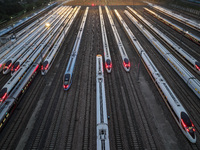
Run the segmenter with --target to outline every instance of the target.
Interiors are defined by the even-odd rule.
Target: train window
[[[187,127],[191,127],[192,125],[192,123],[189,117],[185,112],[181,112],[181,118],[183,126]]]
[[[15,63],[14,64],[12,70],[13,71],[17,70],[19,65],[19,62]]]
[[[48,61],[44,61],[46,62],[43,62],[41,70],[46,70],[48,67]]]
[[[10,59],[5,65],[5,66],[9,66],[10,65],[12,61]]]
[[[7,94],[7,88],[3,88],[0,92],[0,101],[4,100],[6,98]]]
[[[112,69],[112,64],[110,59],[107,59],[106,62],[106,68],[110,69],[111,67]]]
[[[200,63],[199,62],[195,62],[195,66],[198,71],[200,71]]]
[[[126,67],[130,67],[130,63],[128,59],[126,57],[124,60],[124,66]]]
[[[111,63],[110,59],[107,59],[106,62],[107,65],[110,65]]]
[[[64,84],[66,84],[64,85],[68,84],[71,78],[71,75],[69,74],[65,74]]]
[[[124,60],[125,64],[128,64],[129,62],[129,61],[126,57]]]

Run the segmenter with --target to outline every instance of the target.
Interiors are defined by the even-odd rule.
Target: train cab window
[[[7,66],[11,63],[11,60],[10,60],[4,65]]]
[[[200,71],[200,62],[196,61],[198,62],[195,62],[195,66],[198,71]]]
[[[107,59],[106,62],[106,68],[110,69],[111,67],[112,69],[112,64],[110,59]]]
[[[64,84],[66,85],[69,84],[71,77],[71,75],[69,74],[65,74]]]
[[[46,62],[43,62],[41,69],[42,70],[47,70],[48,66],[48,61],[44,61]]]
[[[110,65],[111,63],[110,59],[107,59],[106,62],[107,65]]]
[[[128,59],[126,57],[124,60],[124,66],[128,68],[129,66],[130,68],[130,63]]]
[[[10,66],[12,62],[10,59],[5,65],[5,67],[10,67]]]
[[[7,88],[3,88],[0,92],[0,101],[4,100],[6,98],[7,94]]]
[[[191,127],[192,125],[192,123],[189,117],[185,112],[181,112],[181,114],[182,126],[187,127]]]
[[[19,62],[15,63],[14,64],[12,68],[11,71],[17,71],[19,68]]]

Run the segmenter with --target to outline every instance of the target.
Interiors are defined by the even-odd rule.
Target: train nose
[[[128,70],[130,67],[130,62],[126,57],[123,62],[124,68],[125,66]]]
[[[3,69],[3,74],[6,74],[10,72],[10,68],[7,68]]]
[[[5,65],[3,70],[3,74],[7,74],[10,70],[12,63],[12,61],[10,59]]]
[[[7,88],[3,88],[0,92],[0,102],[4,102],[7,96],[8,96],[7,93]]]
[[[107,59],[106,62],[105,66],[108,71],[111,71],[112,67],[112,63],[110,59]]]
[[[14,63],[14,65],[12,67],[11,72],[12,74],[19,69],[20,65],[19,66],[19,62],[18,62]]]
[[[111,65],[106,65],[106,69],[110,70],[111,69]]]
[[[189,134],[191,135],[194,140],[195,137],[195,132],[194,134],[195,129],[193,128],[189,130]]]
[[[195,66],[198,71],[200,71],[200,62],[195,62]]]
[[[3,72],[6,72],[7,68],[5,68],[4,67]]]
[[[43,62],[43,63],[41,67],[41,70],[44,71],[48,69],[49,65],[48,61],[47,61]]]

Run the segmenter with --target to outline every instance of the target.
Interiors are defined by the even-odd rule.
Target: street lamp
[[[12,29],[13,27],[13,22],[12,21],[13,17],[11,15],[11,19]]]
[[[51,24],[47,22],[45,25],[48,29],[51,25]]]

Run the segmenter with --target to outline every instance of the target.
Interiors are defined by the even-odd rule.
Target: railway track
[[[77,74],[76,74],[74,79],[72,80],[77,82],[76,85],[76,92],[75,92],[73,97],[74,97],[72,109],[71,111],[72,111],[69,127],[68,127],[69,129],[66,135],[65,145],[65,149],[79,149],[83,146],[81,144],[77,145],[76,146],[75,142],[82,143],[82,139],[81,141],[82,135],[82,130],[83,132],[82,126],[83,125],[79,126],[83,120],[80,120],[80,118],[81,112],[80,114],[81,109],[85,108],[85,105],[80,105],[81,102],[79,101],[84,100],[83,98],[85,95],[85,90],[86,89],[82,90],[81,86],[87,84],[82,80],[84,76],[83,77],[84,67],[86,62],[85,61],[86,54],[86,49],[80,49],[79,47],[79,52],[77,58],[78,61],[76,65],[75,66],[75,73],[78,69],[79,73]],[[83,42],[85,46],[85,41],[84,43],[83,41],[87,40],[82,38],[81,42]],[[76,137],[75,136],[75,135],[79,135],[79,139]],[[78,139],[78,141],[77,141],[73,139]],[[87,16],[87,20],[88,22],[88,18]],[[84,28],[84,32],[86,31]],[[73,83],[72,86],[74,86]],[[80,65],[80,69],[79,67]],[[72,90],[71,88],[70,90]],[[84,10],[85,12],[85,9]]]
[[[154,138],[152,138],[153,131],[153,128],[150,128],[151,121],[149,119],[148,112],[144,112],[145,108],[142,102],[144,98],[142,95],[142,94],[141,90],[136,90],[139,85],[137,81],[137,74],[135,74],[135,70],[136,72],[137,68],[135,68],[133,64],[130,66],[134,67],[130,73],[131,74],[126,74],[123,72],[118,71],[120,75],[118,76],[123,79],[123,76],[125,76],[124,81],[122,80],[122,82],[123,87],[127,87],[121,89],[123,98],[124,100],[124,105],[126,112],[127,110],[127,115],[128,117],[131,113],[130,118],[128,118],[129,122],[132,122],[133,125],[132,126],[130,125],[131,128],[129,128],[133,130],[130,130],[133,135],[132,134],[133,140],[134,141],[136,141],[136,139],[134,139],[134,131],[132,128],[135,127],[136,137],[141,136],[140,138],[145,139],[145,142],[141,143],[140,143],[138,139],[138,144],[135,144],[140,148],[142,148],[141,144],[142,145],[145,147],[151,147],[151,149],[154,149],[160,146],[159,145],[158,143],[157,145]],[[137,131],[136,133],[137,128],[141,129],[140,132],[141,132],[140,135],[137,135]],[[133,57],[134,53],[133,55],[131,51],[129,52],[129,56]],[[121,30],[121,26],[119,24],[118,29],[119,30]],[[124,31],[120,31],[121,33]],[[126,49],[130,49],[132,48],[128,48]],[[135,58],[136,60],[136,56],[134,56]],[[132,61],[132,62],[136,63],[133,61]],[[146,130],[141,130],[144,129]]]
[[[7,36],[7,35],[21,31],[22,29],[30,24],[42,16],[46,14],[44,13],[46,13],[55,7],[56,5],[53,6],[47,9],[42,12],[41,12],[35,16],[34,16],[28,20],[26,21],[22,24],[12,29],[8,32],[7,33],[2,35],[3,36]]]
[[[199,35],[198,19],[195,19],[195,17],[187,17],[189,16],[184,17],[184,15],[179,13],[176,13],[176,11],[171,11],[171,12],[169,11],[168,13],[167,8],[160,6],[162,7],[158,6],[154,6],[150,8],[157,13],[159,13],[160,16],[162,16],[167,19],[170,20],[175,23],[175,24],[185,26],[183,27],[187,30],[189,30],[193,33],[197,35]]]
[[[96,103],[95,99],[96,95],[95,68],[97,54],[104,54],[102,45],[100,21],[98,7],[90,7],[88,16],[81,43],[73,78],[73,83],[69,91],[64,91],[62,86],[64,72],[73,47],[84,11],[86,7],[82,7],[57,56],[54,63],[46,76],[41,76],[39,71],[28,90],[23,96],[14,113],[0,134],[0,145],[1,149],[96,149]],[[140,64],[140,72],[138,69],[138,63],[140,59],[127,37],[125,33],[113,12],[113,8],[117,8],[124,20],[133,32],[137,38],[149,55],[184,106],[187,110],[192,120],[196,127],[197,139],[200,137],[200,118],[199,120],[200,109],[199,100],[164,60],[154,49],[152,45],[148,42],[134,25],[129,20],[124,14],[125,6],[111,6],[111,14],[131,62],[131,68],[129,73],[125,72],[121,63],[121,57],[117,47],[109,21],[104,7],[102,7],[103,13],[113,65],[112,72],[109,74],[104,70],[107,108],[109,132],[110,149],[164,149],[200,149],[200,141],[195,144],[190,144],[181,132],[170,113],[142,64]],[[9,77],[0,75],[0,82],[5,80]],[[137,10],[141,13],[141,9]]]
[[[132,149],[136,148],[143,149],[146,147],[156,148],[157,147],[151,135],[152,133],[151,129],[149,128],[145,119],[146,119],[142,113],[142,111],[141,104],[139,110],[137,110],[133,109],[138,107],[136,106],[140,104],[138,103],[133,105],[133,99],[135,99],[139,101],[141,101],[141,97],[139,97],[137,93],[132,88],[137,85],[132,84],[134,79],[137,84],[137,78],[132,79],[131,75],[129,73],[125,73],[121,68],[121,64],[119,63],[120,57],[115,52],[113,55],[112,50],[111,48],[111,55],[114,56],[112,77],[108,76],[109,81],[107,82],[112,84],[108,87],[112,89],[115,87],[119,87],[113,90],[113,94],[109,94],[112,95],[117,95],[114,97],[109,99],[115,99],[111,102],[111,108],[112,108],[111,112],[115,112],[111,118],[116,118],[114,122],[115,132],[116,136],[115,134],[116,149]],[[142,122],[146,122],[145,126],[147,130],[145,131],[146,133],[138,129],[141,128],[141,130],[143,126]],[[120,131],[123,130],[123,125],[119,123],[122,118],[125,125],[126,130],[124,131]],[[115,45],[115,41],[111,42],[113,43],[109,42],[110,47],[117,49]],[[111,39],[112,35],[109,31],[108,34],[108,39]],[[142,140],[140,139],[145,139],[145,143],[141,142]],[[132,73],[134,69],[132,65],[131,67]],[[126,136],[122,134],[126,132]],[[132,58],[132,55],[128,56]],[[128,52],[132,54],[131,51]],[[126,48],[130,49],[130,47]],[[108,26],[107,27],[109,30]],[[128,41],[123,41],[126,42]],[[117,85],[116,83],[117,80]],[[120,118],[119,120],[117,119]]]
[[[190,96],[189,97],[187,97],[187,99],[190,99],[190,103],[186,104],[189,105],[191,107],[191,103],[194,103],[194,104],[192,104],[194,106],[192,107],[192,111],[194,108],[196,109],[197,113],[200,113],[198,108],[199,108],[198,101],[197,102],[193,102],[193,100],[192,100],[193,98],[192,98]],[[179,88],[178,89],[181,89],[181,86],[178,86]],[[186,95],[189,95],[189,94],[187,94],[187,91],[185,91],[186,92]],[[174,83],[176,80],[174,80]],[[174,78],[172,77],[173,80]],[[181,93],[182,91],[180,92]],[[182,97],[183,98],[183,97]],[[196,106],[197,106],[197,107]],[[196,107],[196,108],[195,107]],[[195,114],[195,113],[194,114]],[[199,125],[199,124],[198,125]]]
[[[183,86],[182,84],[181,86],[178,86],[180,88],[176,89],[176,90],[181,91],[180,93],[182,93],[184,90],[186,94],[186,96],[191,94],[189,94],[190,92],[186,92],[191,90],[187,90],[187,88],[186,89],[180,90],[182,85]],[[192,102],[192,99],[196,99],[195,96],[193,97],[192,96],[188,96],[187,99],[191,99]],[[175,79],[175,77],[171,77],[172,82],[175,82],[177,79]],[[162,62],[158,62],[158,64],[161,64]],[[197,105],[198,106],[198,104],[195,104],[194,106]],[[171,74],[168,75],[168,76],[171,76]],[[177,84],[181,82],[177,82]],[[180,94],[180,96],[183,96]],[[167,68],[165,68],[166,70]],[[167,72],[169,72],[169,70]],[[199,111],[197,111],[199,113]],[[188,105],[191,106],[191,105]],[[175,90],[175,89],[174,90]],[[192,98],[191,97],[192,97]],[[198,101],[197,101],[198,102]],[[198,107],[197,108],[198,108]],[[198,110],[198,109],[197,109]]]
[[[34,97],[31,96],[34,95],[38,95],[35,93],[37,93],[43,88],[40,84],[36,84],[32,86],[35,90],[31,90],[30,88],[29,95],[24,95],[23,99],[17,109],[13,115],[12,119],[8,123],[8,129],[6,129],[7,127],[7,125],[1,134],[1,141],[0,143],[1,149],[13,149],[15,148],[15,144],[18,143],[20,133],[23,129],[22,128],[27,120],[36,103],[35,104]],[[38,79],[38,77],[37,75],[36,79],[38,83],[43,83],[43,79]],[[14,124],[11,122],[15,122]]]
[[[46,119],[48,119],[46,123],[44,121],[44,125],[40,127],[39,131],[48,131],[48,133],[41,135],[43,136],[41,138],[44,139],[46,138],[42,138],[43,137],[47,136],[47,138],[46,142],[45,140],[43,146],[49,149],[53,149],[57,147],[65,145],[64,140],[60,140],[64,143],[57,144],[63,135],[63,133],[65,137],[68,130],[68,128],[63,128],[63,121],[69,121],[70,116],[66,116],[66,113],[71,114],[71,113],[66,110],[66,108],[68,104],[72,105],[73,101],[69,99],[70,95],[63,91],[62,87],[63,81],[63,76],[66,64],[68,59],[71,52],[71,50],[75,40],[75,36],[70,33],[76,32],[77,28],[80,23],[80,19],[77,19],[75,23],[73,24],[77,27],[74,29],[72,29],[68,35],[72,35],[68,37],[67,38],[67,42],[64,42],[64,45],[62,49],[61,48],[62,53],[58,56],[62,56],[59,61],[59,62],[56,66],[51,69],[55,70],[59,70],[60,73],[56,73],[56,75],[54,78],[53,84],[57,83],[55,86],[57,87],[55,91],[53,96],[49,96],[49,100],[50,98],[54,103],[53,102],[51,106],[50,104],[48,110],[50,111],[45,113],[45,116],[49,117]],[[35,142],[36,146],[38,141],[37,139],[41,139],[40,138],[41,134],[37,134],[36,139],[33,144],[33,146]],[[79,13],[78,18],[81,18],[82,14],[83,13]],[[65,127],[68,126],[69,122],[65,123]],[[67,47],[67,43],[71,43],[69,47]],[[49,129],[45,129],[47,128],[44,126],[49,126]],[[53,124],[48,125],[50,121]],[[50,110],[55,109],[55,113],[53,110],[53,112]],[[62,131],[59,130],[61,129],[66,129]],[[62,119],[65,118],[69,118],[65,120]],[[48,92],[48,94],[51,90],[53,93],[52,89]],[[54,106],[56,106],[56,110],[55,108]],[[70,38],[71,40],[68,39]]]
[[[56,102],[55,99],[51,99],[50,97],[50,101],[51,100],[54,100],[54,104],[52,106],[49,100],[49,104],[50,103],[49,105],[51,106],[49,109],[49,111],[54,108],[51,108],[54,106]],[[62,65],[67,64],[62,62],[66,62],[66,56],[67,56],[65,53],[65,58],[64,56],[61,62],[60,62]],[[60,79],[60,80],[62,83],[62,77],[63,73],[59,73],[58,75],[62,76],[59,78],[58,77],[54,79],[56,80],[56,79]],[[30,101],[37,101],[37,99],[34,99],[34,98],[31,94],[28,96],[32,97]],[[38,135],[39,137],[39,134],[42,134],[40,133],[45,131],[41,129],[40,128],[40,132],[36,135],[36,137],[37,138]],[[48,88],[50,86],[50,82],[49,84],[47,80],[46,83]],[[38,147],[39,142],[38,144],[38,140],[39,139],[34,139],[36,140],[36,144],[35,145],[37,145]],[[42,83],[38,82],[38,85],[42,86],[41,85]],[[61,84],[57,84],[58,87],[63,84],[61,83]],[[56,67],[58,71],[59,69],[58,65],[57,67]],[[49,91],[44,92],[46,91],[43,92],[47,94]],[[56,91],[56,95],[57,94],[60,92]],[[45,121],[43,119],[45,118],[41,118],[41,120]],[[33,134],[31,134],[34,138],[34,132]],[[55,77],[55,73],[56,73],[54,70],[54,75]],[[52,81],[52,79],[48,80],[51,81]],[[37,93],[40,93],[38,90]],[[45,123],[42,125],[45,126]],[[62,51],[63,53],[66,51]],[[63,56],[62,53],[61,56]],[[50,118],[52,117],[50,116],[49,116]],[[74,31],[73,29],[72,32]],[[35,84],[34,82],[33,84]],[[36,93],[35,95],[37,95]],[[54,98],[56,98],[55,96]],[[34,143],[33,145],[34,147]],[[64,70],[64,67],[63,68]],[[42,92],[42,89],[41,90]],[[36,131],[35,133],[36,134]]]
[[[170,53],[174,55],[178,61],[186,67],[197,79],[200,79],[199,77],[199,73],[195,71],[197,70],[194,69],[194,66],[189,63],[186,59],[175,50],[173,48],[172,49],[170,44],[169,44],[159,36],[159,35],[152,31],[150,27],[143,22],[141,21],[146,28],[156,37],[157,37],[158,41],[159,41],[168,49]],[[140,15],[142,15],[141,12]],[[151,19],[149,18],[148,18],[149,20]],[[182,49],[185,50],[185,48]],[[137,11],[139,11],[138,9]],[[150,22],[152,22],[151,20]]]
[[[123,117],[122,116],[118,110],[120,109],[119,106],[119,99],[117,89],[117,84],[115,83],[115,79],[113,79],[115,72],[116,65],[113,61],[113,68],[111,75],[105,74],[105,87],[108,87],[109,93],[106,91],[107,107],[109,107],[110,105],[111,110],[108,109],[108,113],[110,116],[110,120],[108,120],[108,124],[110,133],[110,143],[111,149],[124,149],[129,147],[125,147],[127,144],[128,139],[123,135],[121,134],[123,133],[125,128],[124,124],[122,125],[120,125],[120,121]],[[104,15],[105,24],[108,40],[109,45],[110,49],[111,56],[118,48],[116,44],[115,43],[114,34],[113,36],[112,30],[110,26],[107,14],[105,10],[106,9],[102,7],[103,17]]]
[[[198,45],[194,43],[190,40],[189,40],[182,35],[176,32],[175,33],[173,29],[172,29],[166,25],[159,21],[155,18],[147,13],[145,13],[147,12],[142,10],[144,9],[137,9],[136,11],[140,13],[140,15],[141,15],[152,24],[161,31],[169,37],[174,41],[181,47],[190,54],[198,60],[200,59],[200,54],[198,53],[199,45]],[[185,25],[181,24],[179,25],[182,26],[184,28]]]
[[[185,84],[176,74],[166,63],[162,58],[160,58],[159,54],[154,51],[153,48],[147,47],[144,45],[143,45],[145,49],[148,49],[148,51],[146,51],[155,65],[156,63],[159,70],[177,96],[181,101],[181,102],[188,111],[190,114],[192,120],[194,120],[196,127],[197,125],[197,131],[199,127],[199,120],[195,120],[199,113],[199,108],[198,104],[199,100],[188,88]],[[123,17],[125,21],[131,29],[132,31],[136,29],[131,24],[125,15],[124,16],[122,11],[121,14]],[[147,41],[140,36],[138,36],[138,39],[140,43],[148,43]],[[187,146],[190,148],[192,148],[188,144]],[[197,132],[197,138],[199,135],[198,134]],[[182,139],[185,140],[186,140],[187,139]],[[137,33],[136,36],[137,38]],[[187,141],[183,141],[185,142]]]
[[[10,78],[12,76],[8,75],[5,75],[1,74],[0,77],[0,89],[2,89],[2,88]]]

